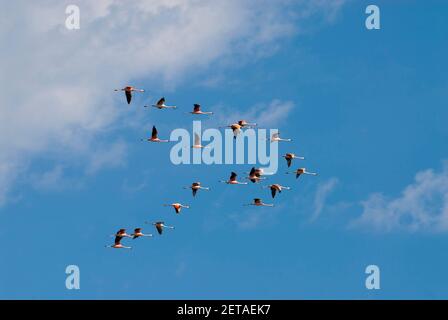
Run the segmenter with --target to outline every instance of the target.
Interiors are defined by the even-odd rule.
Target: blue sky
[[[14,2],[6,12],[17,12],[4,22],[2,68],[17,67],[9,91],[5,90],[6,79],[1,74],[0,147],[0,240],[3,246],[0,268],[0,298],[89,299],[197,299],[219,298],[330,299],[446,299],[448,254],[445,249],[448,229],[448,152],[446,57],[448,52],[446,19],[448,4],[441,1],[375,1],[381,10],[381,29],[368,31],[364,25],[367,1],[281,2],[264,6],[230,1],[225,5],[155,3],[136,12],[106,0],[96,7],[80,0],[81,30],[63,31],[64,5],[45,1],[40,9],[26,2]],[[292,150],[307,157],[302,166],[318,171],[320,176],[297,179],[283,173],[288,169],[281,158],[278,175],[268,179],[294,188],[274,198],[275,208],[249,208],[241,206],[257,195],[270,203],[269,193],[258,185],[230,186],[218,183],[234,170],[242,175],[251,165],[172,165],[169,158],[170,144],[145,144],[139,141],[155,123],[163,139],[175,128],[192,128],[192,118],[184,113],[196,101],[217,113],[202,126],[224,125],[247,113],[295,140],[292,144],[280,144],[280,154]],[[127,242],[134,250],[104,249],[111,241],[110,235],[120,228],[150,227],[143,222],[160,220],[177,227],[159,236]],[[381,290],[366,290],[364,268],[373,263],[381,269]],[[81,290],[65,289],[65,266],[77,264],[81,271]],[[146,94],[136,94],[130,107],[113,89],[129,83],[147,90]],[[189,191],[181,188],[198,179],[213,189],[193,199]],[[180,110],[149,110],[141,107],[163,96]],[[161,204],[176,201],[192,205],[179,216]],[[124,30],[109,19],[132,16],[137,23]],[[26,25],[16,32],[16,42],[8,47],[8,29],[20,22]],[[216,18],[203,19],[204,25],[189,24],[199,11]],[[34,39],[35,32],[52,39],[41,51],[42,43]],[[156,21],[148,27],[144,23],[150,15]],[[233,17],[235,26],[228,26],[227,17]],[[243,13],[256,16],[260,21],[248,19]],[[173,26],[165,22],[167,17],[174,19]],[[34,47],[33,54],[22,51]]]

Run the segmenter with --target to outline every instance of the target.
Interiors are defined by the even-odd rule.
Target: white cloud
[[[235,223],[236,227],[240,230],[251,230],[270,225],[277,223],[278,217],[281,213],[285,211],[285,204],[277,204],[273,207],[253,207],[249,209],[242,211],[237,214],[230,214],[228,217]],[[263,200],[267,203],[273,203],[273,201]]]
[[[27,174],[27,166],[36,157],[50,154],[55,162],[62,157],[67,164],[72,161],[86,163],[86,172],[94,172],[102,168],[121,164],[115,156],[123,154],[117,151],[102,155],[90,155],[100,145],[105,150],[118,147],[109,133],[125,114],[122,95],[115,94],[112,90],[130,83],[140,85],[142,79],[156,87],[178,85],[191,74],[203,72],[213,64],[222,61],[252,59],[275,46],[277,40],[294,33],[297,28],[297,16],[289,13],[290,2],[252,1],[159,0],[126,2],[117,0],[76,0],[81,12],[81,30],[70,31],[65,28],[65,8],[72,1],[43,0],[38,2],[22,1],[3,2],[0,14],[0,41],[5,44],[0,53],[0,172],[0,205],[5,203],[7,196],[20,174]],[[300,5],[326,14],[333,10],[330,0],[316,6],[311,1],[298,1]]]
[[[251,109],[249,111],[246,115],[264,127],[272,127],[277,125],[283,121],[283,120],[287,119],[294,107],[294,103],[290,101],[273,100],[266,108],[263,108],[258,106]]]
[[[261,223],[265,221],[263,214],[259,212],[249,211],[248,211],[243,214],[237,215],[239,216],[233,215],[229,217],[234,220],[238,228],[238,229],[245,230],[254,229],[260,225]]]
[[[23,165],[19,165],[15,163],[8,161],[0,161],[0,206],[7,202],[7,196],[9,193],[12,185],[17,178],[20,173],[24,171]],[[0,157],[1,160],[5,157]]]
[[[404,189],[399,197],[390,199],[379,193],[371,194],[368,199],[362,202],[363,210],[361,217],[351,223],[351,227],[362,227],[385,232],[394,230],[411,231],[444,231],[448,230],[448,162],[445,162],[441,171],[437,172],[431,169],[425,170],[417,173],[415,177],[415,181]]]
[[[292,101],[283,101],[276,99],[268,103],[258,103],[252,106],[229,106],[225,107],[219,106],[215,106],[211,109],[215,110],[216,109],[221,111],[208,123],[213,126],[218,126],[229,125],[243,119],[251,123],[257,123],[258,127],[263,128],[276,128],[280,123],[288,118],[293,110],[295,105]],[[228,114],[232,114],[232,118],[230,120]]]
[[[62,186],[61,187],[61,183],[63,179],[64,169],[62,165],[57,165],[50,170],[37,175],[37,174],[32,175],[31,182],[34,187],[39,190],[60,190]]]
[[[96,150],[92,154],[87,168],[86,173],[93,174],[97,172],[98,170],[106,168],[113,168],[123,166],[125,162],[126,151],[127,149],[126,144],[122,141],[118,141],[113,144],[107,146],[107,148]]]
[[[328,196],[335,188],[338,183],[338,179],[336,178],[332,178],[318,185],[314,200],[314,211],[312,217],[311,216],[311,221],[315,221],[320,215],[322,211],[326,204],[326,201]]]

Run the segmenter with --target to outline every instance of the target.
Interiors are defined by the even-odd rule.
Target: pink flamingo
[[[183,205],[180,203],[174,203],[170,204],[164,204],[164,206],[170,206],[174,208],[177,215],[178,214],[180,213],[182,208],[187,208],[187,209],[191,208],[187,205]]]
[[[165,98],[163,97],[154,105],[151,106],[158,109],[175,109],[178,107],[174,106],[169,106],[165,105]],[[144,106],[147,107],[149,106]]]
[[[128,104],[132,103],[131,102],[132,97],[132,93],[133,91],[140,92],[144,92],[144,90],[143,89],[139,89],[135,88],[132,86],[127,86],[121,89],[116,89],[113,91],[124,91],[125,93],[126,99]]]
[[[237,174],[235,172],[231,172],[231,174],[229,180],[226,181],[222,180],[220,181],[223,183],[237,185],[235,184],[245,185],[248,183],[246,182],[240,182],[236,180]]]
[[[204,115],[211,115],[214,113],[212,112],[207,112],[201,111],[201,105],[199,104],[194,104],[194,107],[192,112],[190,112],[191,114]]]
[[[245,205],[247,206],[251,205],[256,206],[263,206],[272,207],[275,205],[273,204],[267,204],[263,203],[261,199],[259,198],[254,198],[252,203],[248,204]]]
[[[162,140],[158,138],[158,132],[155,126],[153,126],[152,131],[151,138],[147,138],[146,140],[150,142],[165,143],[170,141],[168,140]],[[145,141],[145,139],[142,139],[142,141]]]
[[[190,186],[184,187],[184,189],[192,189],[193,198],[194,197],[195,197],[198,190],[202,189],[203,190],[210,190],[210,188],[208,187],[202,187],[200,182],[195,182]]]

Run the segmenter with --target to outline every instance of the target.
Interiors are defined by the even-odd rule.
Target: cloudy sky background
[[[0,298],[446,298],[448,255],[445,249],[448,227],[447,83],[444,71],[447,67],[446,18],[448,4],[433,0],[434,7],[418,1],[376,1],[381,9],[381,30],[368,31],[364,26],[366,1],[180,1],[72,1],[3,2],[0,17],[0,214],[0,240],[4,246],[0,268]],[[173,166],[169,160],[170,145],[146,145],[139,141],[155,123],[164,138],[175,128],[191,128],[193,118],[185,114],[196,101],[215,112],[213,119],[203,121],[203,128],[227,124],[242,117],[268,128],[279,128],[284,135],[295,139],[293,144],[280,146],[280,152],[292,151],[308,158],[302,164],[321,175],[297,180],[284,174],[287,166],[281,161],[278,176],[269,179],[294,188],[275,199],[276,208],[245,208],[240,205],[257,195],[270,202],[268,191],[254,185],[235,188],[217,183],[233,170],[243,175],[251,166]],[[135,247],[132,251],[107,250],[103,247],[111,241],[109,235],[121,227],[132,228],[159,218],[178,228],[159,237],[126,242]],[[371,263],[381,267],[381,291],[366,291],[364,268]],[[71,31],[64,28],[66,5],[76,3],[81,9],[81,30]],[[76,263],[81,269],[81,291],[65,290],[65,266]],[[135,94],[131,106],[125,105],[123,94],[112,91],[127,84],[147,89],[145,94]],[[193,199],[182,187],[197,179],[214,189]],[[149,110],[141,107],[157,100],[162,95],[180,110]],[[178,216],[161,204],[176,201],[191,204],[192,208]]]

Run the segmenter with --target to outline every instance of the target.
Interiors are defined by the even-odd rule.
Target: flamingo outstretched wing
[[[127,103],[130,104],[131,102],[132,96],[132,92],[130,90],[126,90],[125,92]]]
[[[156,139],[158,134],[158,132],[155,126],[153,126],[152,131],[151,138]]]

